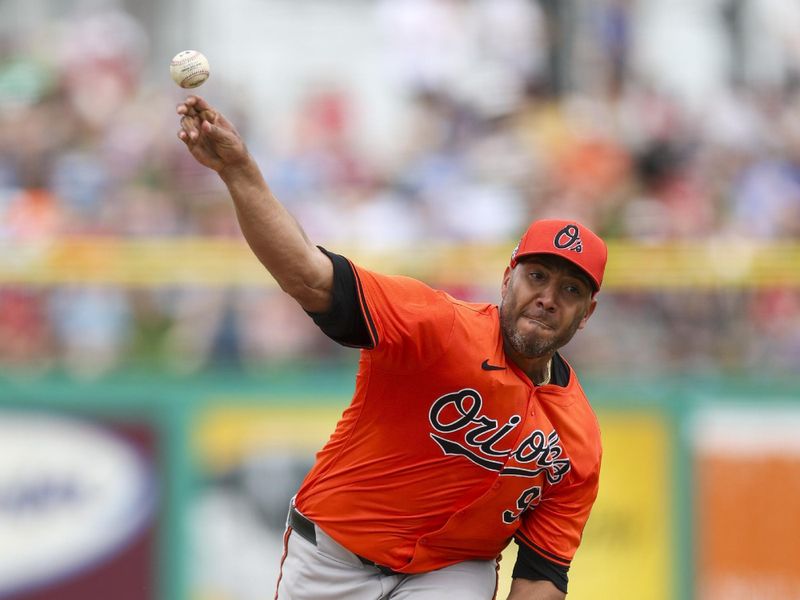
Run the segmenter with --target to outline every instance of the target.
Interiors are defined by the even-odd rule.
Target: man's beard
[[[560,335],[547,339],[542,338],[534,333],[526,335],[521,332],[516,325],[516,319],[513,315],[516,305],[509,305],[504,299],[500,305],[500,326],[505,340],[515,352],[526,358],[537,358],[550,355],[570,341],[578,329],[581,319],[577,318],[571,325],[569,329]]]

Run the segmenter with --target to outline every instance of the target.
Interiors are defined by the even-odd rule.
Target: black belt
[[[314,545],[317,545],[315,526],[313,522],[304,516],[293,506],[291,506],[288,519],[288,525],[300,536]],[[363,565],[376,567],[383,575],[403,575],[385,566],[376,564],[375,562],[357,555],[356,555]]]

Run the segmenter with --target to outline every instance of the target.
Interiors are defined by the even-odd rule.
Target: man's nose
[[[536,300],[538,305],[544,310],[551,312],[556,309],[556,300],[557,288],[555,284],[549,282],[549,284],[541,288],[538,296]]]

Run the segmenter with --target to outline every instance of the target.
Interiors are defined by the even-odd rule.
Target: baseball
[[[199,86],[205,82],[208,78],[210,73],[210,69],[208,61],[202,53],[192,50],[185,50],[174,56],[170,64],[170,73],[173,80],[182,88],[194,88]]]

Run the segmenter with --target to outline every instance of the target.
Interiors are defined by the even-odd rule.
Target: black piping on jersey
[[[538,581],[546,580],[551,582],[558,589],[566,595],[569,581],[568,574],[569,567],[551,562],[522,542],[515,540],[518,546],[517,558],[512,573],[512,577]]]
[[[333,279],[332,300],[330,309],[324,313],[307,313],[326,335],[341,345],[349,347],[370,349],[376,347],[378,338],[376,327],[368,311],[361,284],[352,265],[345,257],[328,251],[322,247],[318,247],[333,263]]]
[[[378,344],[378,333],[370,312],[364,295],[363,288],[359,275],[351,263],[348,260],[348,266],[353,274],[356,282],[359,301],[360,311],[359,311],[362,316],[362,324],[365,320],[368,327],[371,341],[369,348],[375,348]]]

